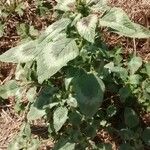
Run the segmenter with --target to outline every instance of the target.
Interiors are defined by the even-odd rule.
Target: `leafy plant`
[[[20,87],[27,93],[24,96],[29,100],[27,118],[28,122],[44,117],[47,121],[49,134],[56,142],[54,149],[99,149],[107,147],[110,149],[109,145],[96,144],[94,140],[99,130],[104,128],[109,131],[111,124],[108,122],[121,111],[109,97],[108,106],[107,105],[103,108],[102,104],[107,102],[107,95],[111,94],[116,95],[122,105],[126,105],[123,110],[124,118],[123,125],[120,125],[122,129],[124,126],[128,129],[136,131],[138,130],[139,120],[135,110],[131,108],[136,98],[140,103],[141,96],[144,99],[142,103],[146,103],[149,95],[149,87],[147,87],[149,80],[149,64],[143,63],[140,57],[135,56],[125,62],[122,56],[120,48],[111,53],[108,49],[106,44],[102,42],[101,37],[99,32],[99,28],[104,26],[112,29],[112,31],[122,35],[134,38],[150,38],[150,31],[142,26],[131,22],[126,14],[119,8],[114,7],[112,8],[108,6],[105,0],[57,0],[57,4],[54,9],[60,14],[61,18],[52,24],[35,40],[28,40],[11,49],[0,56],[0,61],[16,63],[18,64],[15,77],[17,81],[21,83]],[[140,137],[134,134],[134,138],[136,139],[131,146],[129,142],[132,140],[124,138],[123,145],[121,145],[121,149],[142,146]],[[2,86],[4,86],[4,92],[0,96],[3,98],[7,98],[9,93],[13,94],[14,93],[9,91],[15,91],[13,84],[10,88],[7,84]],[[19,92],[13,96],[21,103],[21,92]],[[145,133],[143,133],[143,138],[146,144],[148,144]],[[145,69],[142,71],[142,67]]]
[[[23,11],[25,8],[25,6],[23,0],[12,0],[4,1],[6,0],[1,0],[0,2],[1,12],[0,16],[7,16],[9,13],[16,12],[21,16],[23,15]]]

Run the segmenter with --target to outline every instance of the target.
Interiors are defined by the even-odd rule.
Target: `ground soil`
[[[0,54],[6,51],[10,48],[15,46],[20,40],[20,38],[16,31],[16,27],[19,22],[25,22],[33,26],[37,29],[41,31],[42,30],[53,21],[52,15],[44,17],[40,17],[36,15],[35,11],[36,9],[34,5],[34,1],[30,0],[25,0],[28,6],[25,13],[24,13],[23,17],[19,17],[18,15],[14,14],[10,15],[5,21],[5,32],[4,36],[0,38]],[[14,108],[14,99],[8,99],[7,102],[1,102],[0,105],[0,150],[4,150],[7,149],[8,144],[15,136],[18,132],[22,123],[24,120],[24,114],[18,116],[14,111],[13,106]],[[132,20],[148,28],[150,27],[150,0],[109,0],[109,4],[112,6],[120,7],[125,10]],[[127,55],[135,51],[146,61],[150,60],[150,39],[144,40],[132,39],[118,36],[114,34],[107,32],[103,32],[103,36],[105,40],[111,48],[117,45],[121,45],[124,49],[124,53]],[[47,135],[47,130],[42,121],[40,125],[39,122],[37,127],[36,122],[33,127],[33,133],[36,135],[40,135],[43,140],[41,145],[41,149],[48,149],[52,146],[52,142],[49,141]],[[13,74],[15,69],[15,65],[11,64],[5,63],[0,62],[0,84],[2,84],[13,77]],[[109,135],[106,131],[100,131],[98,137],[103,141],[110,143],[112,143],[114,150],[118,149],[117,148],[118,138],[117,140]],[[142,114],[142,118],[145,123],[150,124],[150,114]],[[53,0],[50,2],[54,2]]]

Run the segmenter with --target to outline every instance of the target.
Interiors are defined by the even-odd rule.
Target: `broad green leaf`
[[[22,43],[18,46],[12,48],[4,53],[5,54],[0,55],[0,61],[6,62],[19,63],[25,63],[32,60],[32,62],[45,47],[45,45],[46,45],[56,37],[62,31],[67,27],[70,22],[70,19],[66,18],[64,18],[55,22],[47,28],[44,32],[37,40],[31,41],[27,41],[23,43]]]
[[[36,98],[35,102],[31,105],[30,110],[28,113],[27,118],[29,120],[34,120],[39,119],[45,115],[46,115],[46,108],[50,106],[49,105],[53,102],[52,101],[51,97],[53,93],[53,88],[51,87],[45,87],[45,89],[44,87],[40,93],[40,95]],[[32,99],[31,100],[32,102]]]
[[[63,18],[55,22],[51,25],[47,27],[43,34],[42,34],[40,39],[45,40],[45,37],[48,36],[48,39],[52,39],[62,31],[65,29],[66,29],[66,28],[71,22],[71,20],[67,18]],[[44,33],[44,37],[43,35]]]
[[[75,150],[75,143],[72,143],[69,138],[62,137],[64,136],[62,135],[56,144],[55,143],[54,150]]]
[[[93,5],[99,3],[104,4],[102,5],[106,4],[105,5],[107,4],[107,0],[86,0],[86,4],[90,5],[93,4]]]
[[[99,24],[102,26],[110,27],[111,28],[115,30],[115,32],[121,35],[122,35],[133,38],[149,38],[150,36],[150,31],[144,27],[140,25],[136,24],[132,22],[131,22],[129,18],[121,8],[119,8],[113,7],[115,8],[111,8],[109,12],[108,12],[99,20]]]
[[[150,127],[148,127],[143,131],[142,138],[145,144],[148,144],[146,145],[150,146]]]
[[[128,67],[130,71],[130,74],[133,75],[142,65],[142,58],[140,57],[133,57],[129,63],[128,62]]]
[[[41,83],[45,80],[49,78],[57,72],[63,67],[67,65],[68,62],[78,56],[78,48],[76,43],[73,39],[65,38],[65,37],[62,39],[60,39],[54,42],[51,42],[46,45],[40,55],[37,59],[37,69],[38,79],[39,83]]]
[[[44,109],[38,109],[38,108],[33,105],[35,104],[32,104],[30,110],[27,115],[27,118],[29,121],[39,119],[45,115],[46,115],[46,110]]]
[[[9,81],[5,84],[0,86],[0,97],[3,97],[1,98],[6,99],[12,96],[15,96],[17,92],[20,88],[20,87],[16,81],[15,80],[11,80]]]
[[[53,123],[55,131],[58,132],[62,127],[67,120],[68,118],[68,109],[65,107],[59,107],[54,111],[53,118]]]
[[[92,43],[94,43],[96,33],[95,32],[98,20],[98,19],[97,15],[90,15],[88,16],[83,18],[79,21],[77,23],[77,29],[79,33],[81,36],[82,37],[88,41]]]
[[[124,112],[125,124],[130,128],[136,127],[139,123],[139,119],[136,113],[133,109],[126,107]]]
[[[90,6],[90,9],[91,11],[96,13],[100,12],[100,13],[109,9],[110,8],[107,4],[107,0],[86,0],[88,5]]]
[[[74,11],[76,7],[76,0],[56,0],[57,4],[55,7],[55,9],[61,10],[64,11]]]
[[[79,107],[82,113],[87,116],[92,117],[97,111],[101,104],[103,100],[103,97],[105,88],[102,80],[94,75],[95,74],[89,73],[90,74],[83,72],[85,73],[82,73],[77,77],[74,78],[73,83],[75,92],[75,96],[77,100]]]
[[[37,55],[38,54],[36,50],[37,40],[33,41],[27,41],[23,43],[22,44],[12,48],[1,55],[0,56],[0,61],[5,62],[20,63],[24,63],[32,60],[33,61]]]

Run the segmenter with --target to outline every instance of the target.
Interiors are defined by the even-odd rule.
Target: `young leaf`
[[[5,62],[20,63],[24,63],[32,60],[33,61],[37,55],[38,54],[36,50],[37,40],[33,41],[26,41],[26,42],[21,44],[21,45],[14,47],[4,53],[5,54],[0,55],[0,61]]]
[[[133,75],[142,65],[142,58],[140,57],[133,57],[129,63],[128,62],[128,67],[130,71],[130,74]]]
[[[16,81],[15,80],[12,80],[8,81],[5,85],[1,85],[0,88],[0,97],[3,97],[1,98],[6,99],[12,96],[16,96],[15,95],[20,88]]]
[[[91,117],[96,113],[101,104],[103,100],[104,90],[105,88],[103,82],[100,78],[97,77],[93,74],[92,73],[88,74],[84,72],[85,73],[82,73],[77,77],[73,80],[73,84],[75,89],[75,95],[81,111],[84,115]]]
[[[68,118],[68,109],[65,107],[59,107],[54,111],[53,118],[53,122],[55,131],[58,132],[62,127]]]
[[[35,104],[31,105],[30,111],[28,112],[27,117],[27,118],[29,121],[39,119],[45,115],[46,113],[45,109],[39,109],[35,106],[33,105]]]
[[[126,125],[130,128],[136,127],[139,123],[139,119],[137,115],[133,109],[126,107],[124,112],[124,116]]]
[[[76,6],[76,0],[56,0],[57,4],[55,7],[55,9],[61,10],[64,11],[74,11]]]
[[[115,8],[110,9],[110,11],[105,14],[99,21],[100,25],[103,26],[109,27],[115,30],[115,32],[121,35],[122,35],[133,38],[149,38],[150,36],[150,31],[144,27],[135,23],[131,22],[129,18],[122,9],[114,7]]]
[[[98,19],[97,15],[90,15],[88,16],[83,18],[79,21],[77,23],[77,29],[79,33],[81,36],[82,37],[88,41],[92,43],[94,43],[95,36],[96,34],[95,32],[97,24]]]
[[[48,43],[44,48],[41,54],[37,59],[37,69],[38,79],[39,83],[41,83],[45,80],[49,78],[57,72],[71,60],[78,56],[79,51],[75,41],[72,39],[66,38],[64,37],[63,39],[59,39],[58,41]]]

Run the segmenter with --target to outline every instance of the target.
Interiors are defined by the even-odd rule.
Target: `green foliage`
[[[15,80],[9,82],[3,85],[0,89],[0,97],[6,99],[14,95],[16,99],[16,109],[18,112],[22,111],[21,107],[23,95],[27,98],[28,104],[26,107],[27,115],[26,117],[27,131],[25,126],[14,143],[12,143],[10,147],[18,145],[20,142],[19,149],[37,149],[38,144],[37,140],[31,139],[31,133],[29,125],[32,121],[42,118],[46,119],[49,135],[54,139],[55,143],[54,149],[66,149],[70,150],[79,149],[111,149],[110,145],[94,141],[97,136],[97,132],[104,129],[113,134],[113,132],[121,137],[122,143],[119,149],[130,149],[143,148],[143,142],[147,145],[149,145],[148,133],[150,128],[143,129],[140,125],[139,113],[136,107],[140,103],[143,110],[150,110],[149,102],[150,92],[150,64],[143,62],[141,58],[136,56],[131,56],[131,58],[124,60],[121,49],[117,48],[113,51],[109,51],[106,44],[101,39],[99,31],[99,27],[104,26],[111,28],[118,34],[136,38],[146,38],[150,37],[150,31],[147,29],[130,21],[127,15],[119,8],[111,8],[107,5],[106,0],[57,0],[57,4],[54,10],[59,14],[61,19],[57,20],[35,39],[30,40],[26,40],[17,46],[12,48],[0,56],[0,61],[16,63],[18,64],[15,75]],[[34,36],[36,31],[30,26],[26,28],[24,23],[17,31],[24,38],[30,36]],[[121,123],[116,128],[111,125],[111,120],[115,119],[121,117]],[[44,2],[37,1],[40,10]]]
[[[1,9],[1,13],[0,16],[6,17],[5,16],[9,15],[9,13],[14,13],[15,12],[19,14],[21,17],[23,15],[23,11],[25,8],[25,2],[22,0],[12,0],[4,1],[6,0],[1,0],[0,5]]]

